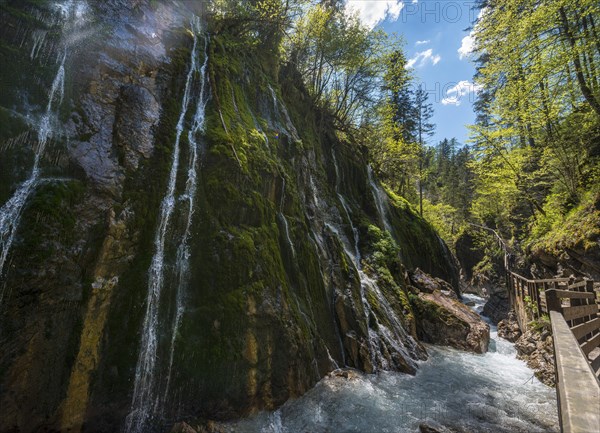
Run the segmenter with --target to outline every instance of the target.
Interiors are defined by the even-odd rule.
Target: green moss
[[[51,237],[65,244],[71,243],[79,236],[74,231],[77,216],[73,208],[82,201],[85,189],[84,185],[79,181],[72,181],[46,183],[39,185],[28,203],[20,224],[19,231],[22,235],[22,240],[19,249],[26,254],[31,254],[42,260],[49,258],[54,252],[55,247],[54,243],[49,241]]]

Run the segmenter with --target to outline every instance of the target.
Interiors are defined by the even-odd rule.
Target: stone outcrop
[[[488,300],[484,306],[482,313],[492,321],[492,323],[498,324],[501,321],[508,318],[508,315],[511,308],[507,290],[502,285],[492,290],[488,290],[489,296]]]
[[[435,280],[422,273],[417,273],[417,279],[411,278],[412,283],[428,290],[432,288],[433,292],[422,292],[415,288],[411,297],[411,302],[414,308],[418,338],[423,342],[448,346],[477,353],[485,353],[488,348],[490,335],[488,326],[481,317],[455,298],[453,291],[447,290],[443,291],[435,288]]]
[[[440,278],[434,277],[424,272],[421,269],[417,268],[409,273],[409,278],[412,285],[422,292],[427,293],[432,293],[437,290],[449,296],[456,298],[459,293],[458,288],[453,286],[449,283]]]
[[[522,334],[517,321],[515,312],[512,309],[509,314],[507,319],[503,319],[498,323],[497,328],[498,336],[512,343],[516,342]]]

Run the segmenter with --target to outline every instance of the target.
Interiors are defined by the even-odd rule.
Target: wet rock
[[[174,425],[170,432],[171,433],[198,433],[198,431],[185,422],[179,422]]]
[[[133,170],[137,169],[141,157],[149,159],[153,150],[153,128],[157,125],[160,115],[160,106],[153,94],[147,88],[137,85],[125,85],[121,90],[115,123],[115,141],[121,152],[123,163],[127,169]]]
[[[492,291],[488,300],[484,306],[483,314],[496,324],[505,319],[508,318],[508,314],[510,310],[510,304],[507,291],[502,286]]]
[[[456,298],[456,290],[452,285],[440,278],[434,277],[424,272],[420,269],[416,267],[415,271],[409,272],[409,282],[419,291],[427,293],[432,293],[436,290],[441,291],[449,296],[452,296]]]
[[[509,314],[507,319],[501,320],[498,324],[498,336],[507,340],[508,341],[513,343],[517,341],[522,334],[516,319],[516,315],[514,311],[511,310]]]
[[[419,432],[422,433],[450,433],[450,430],[442,426],[437,424],[434,426],[431,424],[427,423],[423,423],[419,425]]]
[[[548,329],[543,328],[542,331],[530,330],[526,332],[516,341],[515,346],[518,358],[524,360],[530,368],[534,370],[535,376],[543,383],[549,386],[555,386],[555,370],[553,340]]]
[[[417,268],[415,270],[409,273],[410,280],[413,285],[419,290],[426,293],[432,293],[437,290],[441,290],[442,288],[441,284],[433,277],[420,270],[421,269]]]
[[[363,374],[359,371],[354,369],[346,368],[342,368],[344,369],[338,369],[333,371],[329,373],[327,377],[332,378],[341,378],[349,380],[356,380],[360,378]]]
[[[450,296],[445,295],[439,290],[432,293],[420,293],[417,297],[413,297],[412,301],[417,322],[417,332],[420,339],[424,342],[448,346],[477,353],[486,353],[489,343],[489,326],[475,313],[465,305]]]

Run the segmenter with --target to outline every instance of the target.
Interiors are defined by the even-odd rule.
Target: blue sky
[[[377,26],[387,32],[402,35],[406,43],[405,52],[413,69],[416,84],[422,84],[427,91],[435,112],[433,121],[436,125],[436,131],[429,144],[435,144],[442,139],[455,137],[463,144],[468,137],[468,131],[465,125],[473,123],[475,118],[472,107],[477,89],[472,83],[475,70],[469,56],[472,43],[468,29],[478,13],[472,10],[473,2],[468,1],[438,0],[399,1],[371,0],[367,1],[349,0],[347,6],[357,12],[365,24],[371,27]]]

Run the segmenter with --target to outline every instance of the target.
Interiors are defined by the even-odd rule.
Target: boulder
[[[417,324],[417,335],[422,342],[448,346],[477,353],[485,353],[488,348],[490,335],[488,326],[478,315],[465,305],[452,297],[444,294],[436,289],[433,293],[420,293],[412,298],[413,307]]]
[[[409,273],[410,282],[414,288],[416,288],[418,292],[432,293],[437,290],[442,292],[447,295],[457,298],[455,289],[452,285],[440,278],[434,277],[424,272],[417,267],[415,270]]]
[[[498,336],[508,341],[513,343],[517,341],[522,334],[517,321],[515,312],[512,309],[509,314],[507,319],[501,320],[498,324]]]

